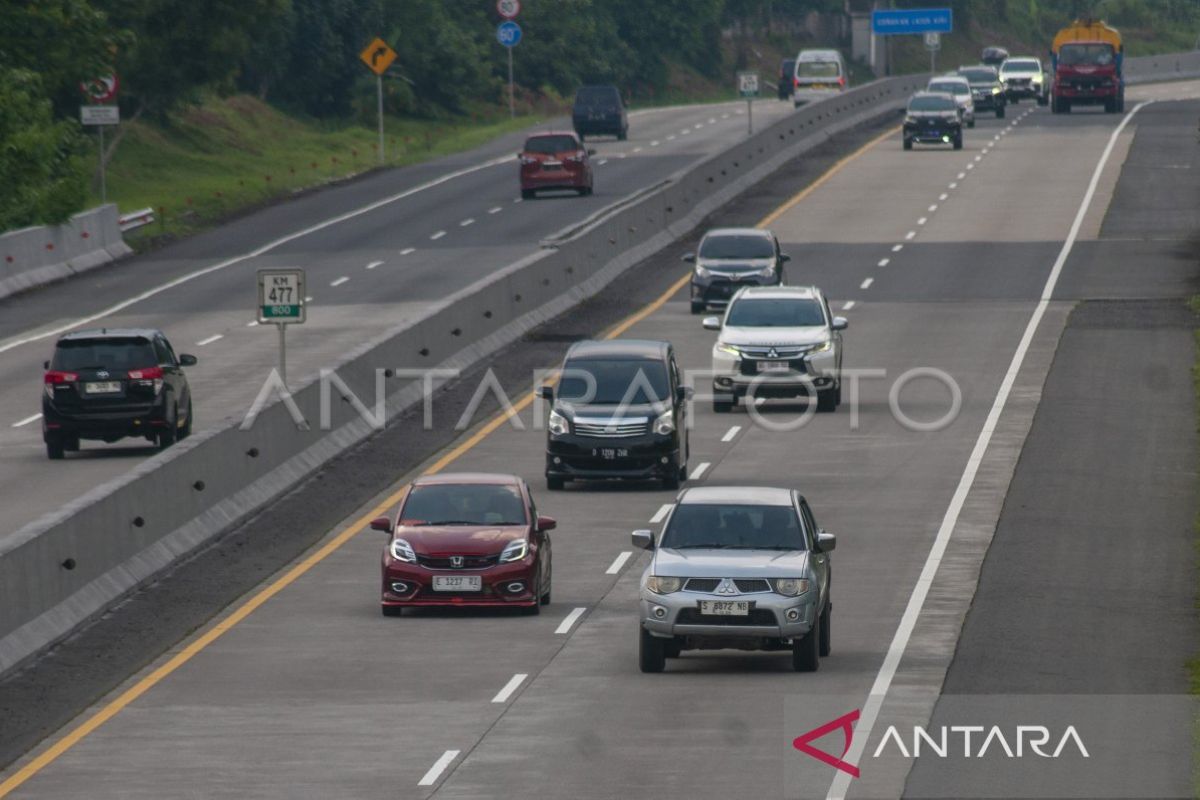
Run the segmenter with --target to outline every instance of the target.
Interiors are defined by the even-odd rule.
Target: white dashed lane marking
[[[382,261],[372,261],[366,265],[366,270],[373,270],[378,267],[386,263]]]
[[[844,303],[843,310],[848,311],[852,309],[856,305],[856,301],[851,300]]]
[[[663,504],[650,519],[649,523],[656,524],[660,522],[665,518],[672,508],[674,504]]]
[[[446,769],[460,754],[460,750],[447,750],[443,754],[434,764],[418,783],[419,786],[431,786],[435,784],[441,775]]]
[[[555,630],[555,633],[561,635],[569,633],[571,629],[579,619],[586,612],[586,608],[582,607],[577,607],[571,611]]]
[[[689,480],[699,480],[702,476],[709,468],[712,465],[708,462],[703,462],[694,469],[688,477]]]
[[[611,565],[607,569],[605,573],[611,575],[618,574],[622,568],[632,555],[632,551],[623,551],[615,558]]]
[[[860,286],[860,289],[864,290],[869,289],[872,284],[874,280],[872,277],[869,277],[864,280]]]
[[[890,262],[890,258],[882,258],[878,263],[878,267],[886,267]]]
[[[22,427],[38,420],[42,418],[42,413],[38,413],[12,424],[11,427],[16,428]]]
[[[416,251],[416,248],[410,247],[400,250],[400,255],[407,255],[411,254]]]
[[[721,440],[723,442],[729,442],[733,440],[741,430],[741,426],[735,425],[730,428],[724,435]]]
[[[445,236],[446,236],[446,231],[442,230],[436,232],[430,236],[430,240],[437,240]]]
[[[336,287],[346,283],[350,280],[348,276],[343,276],[336,279],[330,283],[330,287]]]
[[[527,673],[519,673],[514,675],[498,693],[492,699],[491,703],[504,703],[510,698],[528,677]]]
[[[206,346],[224,338],[224,334],[217,334],[196,342],[196,345],[201,347]]]

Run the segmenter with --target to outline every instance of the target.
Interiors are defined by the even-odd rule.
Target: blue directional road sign
[[[500,24],[497,29],[497,38],[500,44],[509,48],[515,47],[521,41],[522,35],[522,31],[520,27],[517,23],[510,20]]]
[[[872,12],[872,30],[875,35],[918,34],[930,32],[947,33],[952,32],[952,8],[939,8],[937,9],[914,9],[876,10]]]

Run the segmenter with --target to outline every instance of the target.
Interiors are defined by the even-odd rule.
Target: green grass
[[[108,201],[117,202],[123,212],[153,206],[158,220],[127,237],[135,248],[166,236],[182,236],[209,227],[238,212],[308,188],[377,167],[377,131],[362,125],[332,125],[297,119],[247,95],[213,99],[175,115],[164,124],[133,122],[108,168]],[[488,115],[466,116],[443,120],[386,119],[385,126],[386,164],[393,166],[415,163],[477,147],[500,135],[538,123],[538,117],[524,116],[514,119],[493,110]]]

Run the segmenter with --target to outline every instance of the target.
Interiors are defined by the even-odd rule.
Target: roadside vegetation
[[[61,221],[99,199],[97,141],[79,125],[80,83],[116,72],[122,124],[105,138],[110,197],[126,211],[150,206],[168,211],[151,236],[188,232],[259,203],[375,166],[375,83],[357,55],[375,35],[392,44],[399,55],[383,79],[390,165],[409,163],[471,146],[535,120],[563,113],[581,83],[617,84],[634,107],[731,99],[737,69],[760,71],[765,100],[772,96],[780,59],[805,46],[847,45],[843,0],[525,0],[519,19],[525,35],[515,54],[517,121],[508,120],[506,51],[495,41],[496,14],[492,0],[136,0],[0,0],[0,182],[0,230]],[[1192,0],[951,0],[957,32],[944,38],[939,64],[948,68],[976,60],[983,44],[1000,44],[1015,52],[1045,53],[1054,30],[1076,15],[1101,15],[1125,32],[1130,55],[1192,48],[1200,31],[1200,4]],[[928,70],[928,54],[913,36],[893,40],[896,71]],[[853,64],[853,79],[870,78],[864,65]],[[928,5],[920,0],[899,0],[897,7]]]

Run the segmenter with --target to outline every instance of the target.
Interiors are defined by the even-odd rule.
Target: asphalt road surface
[[[43,360],[50,357],[57,333],[83,327],[155,326],[165,331],[178,352],[197,354],[201,364],[189,370],[199,431],[245,414],[266,375],[278,362],[278,336],[272,327],[254,327],[255,271],[266,267],[301,266],[307,270],[308,320],[288,332],[289,379],[302,381],[361,343],[423,312],[429,304],[539,249],[539,241],[739,140],[748,134],[744,102],[681,107],[634,112],[627,142],[594,138],[595,195],[581,199],[572,193],[544,193],[531,202],[520,200],[516,159],[524,134],[509,135],[477,150],[417,166],[383,172],[273,206],[215,230],[142,257],[0,302],[0,405],[9,416],[0,420],[0,505],[8,510],[0,535],[10,533],[91,488],[132,468],[155,450],[143,440],[129,439],[111,444],[88,442],[65,462],[48,463],[41,439],[39,394]],[[789,102],[761,101],[755,109],[755,128],[770,124],[794,110]]]
[[[308,797],[488,798],[526,793],[571,798],[896,797],[905,791],[908,763],[868,763],[880,720],[928,720],[945,684],[963,693],[1072,691],[1056,675],[1084,670],[1076,641],[1053,634],[1053,619],[1034,619],[1029,643],[1002,620],[1006,588],[1021,592],[1021,615],[1057,615],[1074,593],[1054,584],[1061,572],[1096,567],[1098,585],[1113,579],[1117,554],[1078,554],[1062,541],[1027,554],[1031,523],[1015,512],[1015,497],[1040,508],[1041,536],[1082,536],[1092,530],[1087,518],[1048,522],[1090,501],[1100,519],[1127,472],[1166,468],[1169,481],[1124,484],[1133,501],[1165,505],[1135,539],[1169,529],[1170,566],[1161,554],[1128,564],[1157,574],[1120,575],[1122,592],[1153,584],[1135,608],[1088,594],[1059,621],[1100,640],[1114,610],[1127,646],[1095,650],[1115,664],[1082,692],[1181,692],[1179,659],[1194,649],[1193,590],[1194,557],[1179,526],[1194,510],[1194,421],[1182,388],[1193,358],[1176,312],[1154,311],[1171,324],[1128,335],[1128,316],[1075,307],[1080,298],[1115,296],[1177,298],[1195,290],[1195,262],[1148,261],[1131,275],[1118,242],[1104,241],[1146,177],[1135,169],[1142,136],[1180,143],[1181,125],[1192,136],[1200,104],[1148,105],[1130,119],[1097,113],[1057,116],[1025,104],[1006,120],[981,119],[961,152],[927,149],[906,153],[892,134],[848,160],[771,224],[795,258],[788,276],[822,286],[849,320],[846,366],[886,373],[862,382],[860,399],[793,432],[773,431],[744,412],[717,416],[698,404],[690,465],[696,483],[773,483],[800,487],[824,528],[836,533],[833,652],[816,674],[796,675],[786,654],[687,653],[660,675],[641,675],[636,662],[636,583],[647,558],[630,550],[628,531],[650,525],[673,496],[649,486],[573,486],[563,493],[538,492],[540,511],[556,517],[554,602],[538,617],[428,612],[385,620],[376,607],[380,535],[361,529],[408,475],[328,532],[323,547],[154,663],[101,703],[101,724],[65,730],[11,769],[0,793],[23,798]],[[1097,403],[1078,374],[1101,366],[1093,349],[1124,337],[1146,359],[1166,400],[1150,430]],[[516,472],[541,486],[543,438],[525,412],[526,431],[507,425],[481,430],[419,467]],[[913,431],[889,407],[889,390],[912,368],[941,369],[961,392],[961,409],[939,430]],[[707,369],[711,343],[678,291],[622,334],[672,340],[685,369]],[[857,782],[792,750],[792,737],[851,708],[863,710],[848,757],[864,769]],[[1071,469],[1065,461],[1080,437],[1098,437],[1088,420],[1111,425],[1125,464]],[[899,390],[901,411],[917,423],[940,419],[953,403],[947,387],[924,379]],[[1131,664],[1137,618],[1169,614],[1153,631],[1164,655]],[[1162,747],[1181,786],[1191,774],[1190,725]],[[803,408],[768,402],[760,411],[767,424],[794,419]],[[992,685],[988,670],[1005,668],[1001,655],[1028,680]],[[1170,446],[1166,455],[1135,439],[1139,430]],[[1196,95],[1194,84],[1138,91]],[[913,796],[949,796],[936,781]],[[1053,649],[1047,681],[1038,652]],[[1077,456],[1089,467],[1098,455],[1088,449]],[[992,660],[991,630],[1003,634]],[[303,508],[303,491],[283,501]]]

